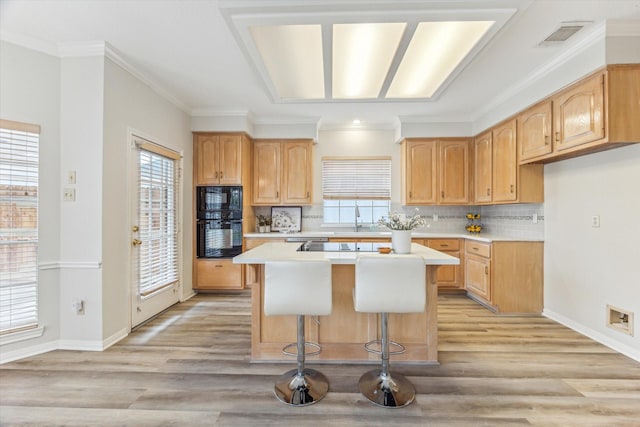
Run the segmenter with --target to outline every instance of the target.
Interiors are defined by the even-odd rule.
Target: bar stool
[[[273,260],[265,263],[264,315],[297,315],[297,341],[284,347],[282,353],[297,357],[297,368],[284,373],[276,382],[273,392],[282,403],[298,406],[310,405],[322,399],[328,391],[329,386],[327,378],[321,373],[313,369],[305,368],[305,356],[320,354],[320,347],[317,343],[305,342],[304,321],[306,315],[329,315],[332,310],[331,263],[327,260],[300,261],[296,260]],[[312,346],[318,350],[305,353],[305,346]],[[288,348],[296,346],[296,353],[289,352]]]
[[[393,408],[407,406],[415,400],[415,387],[407,378],[399,374],[391,374],[389,367],[389,355],[404,353],[405,347],[388,339],[388,313],[407,313],[424,311],[426,302],[425,265],[421,257],[413,255],[392,255],[362,254],[356,259],[355,276],[354,305],[356,312],[381,313],[381,340],[374,340],[364,345],[367,351],[381,354],[382,368],[371,370],[362,375],[359,381],[359,389],[366,398],[376,405]],[[381,351],[373,350],[370,345],[380,342]],[[398,351],[389,351],[390,343],[398,348]]]

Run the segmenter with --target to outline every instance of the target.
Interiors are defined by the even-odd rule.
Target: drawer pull
[[[485,266],[485,274],[488,275],[488,266]]]
[[[472,247],[473,250],[477,251],[480,249],[477,247]]]
[[[213,267],[217,268],[221,268],[224,266],[222,265],[216,265]]]
[[[450,245],[446,244],[442,244],[439,246],[443,247],[447,247]]]
[[[555,133],[555,139],[556,141],[560,141],[560,132],[558,131],[556,132]]]

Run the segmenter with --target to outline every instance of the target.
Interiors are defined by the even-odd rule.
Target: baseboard
[[[102,351],[108,348],[124,338],[128,335],[127,329],[124,329],[119,331],[107,338],[101,341],[72,340],[58,340],[58,349],[65,350],[92,351]]]
[[[4,351],[0,352],[0,364],[8,363],[14,361],[52,351],[57,349],[57,342],[55,341],[45,343],[31,346],[11,351]]]
[[[599,332],[584,326],[560,314],[544,308],[542,315],[559,323],[596,341],[639,362],[640,362],[640,350],[631,347],[625,344],[619,342]]]

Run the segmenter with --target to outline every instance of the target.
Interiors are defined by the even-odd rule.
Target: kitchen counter
[[[307,316],[305,328],[307,339],[318,343],[323,347],[320,355],[308,357],[308,361],[327,362],[379,363],[379,356],[368,352],[363,347],[364,343],[379,338],[378,313],[359,313],[354,310],[352,297],[355,281],[355,263],[358,252],[306,252],[296,251],[303,242],[269,242],[249,250],[233,259],[233,264],[258,264],[258,280],[252,287],[252,314],[251,355],[253,361],[291,360],[280,352],[284,346],[296,340],[296,316],[265,316],[263,309],[264,283],[264,264],[270,260],[285,259],[329,259],[332,264],[332,313],[327,316]],[[460,259],[413,242],[411,252],[422,257],[425,263],[426,273],[427,304],[424,313],[389,314],[390,338],[406,346],[405,353],[393,356],[393,362],[437,363],[438,350],[437,343],[437,297],[436,272],[439,265],[455,265],[460,263]],[[281,237],[286,235],[271,233]]]
[[[245,238],[272,238],[277,239],[300,238],[351,238],[355,239],[360,238],[391,238],[391,232],[389,231],[304,231],[293,233],[282,233],[278,232],[264,233],[251,232],[243,234]],[[494,241],[543,241],[543,238],[527,238],[517,237],[487,233],[476,234],[466,233],[435,233],[420,231],[412,231],[412,238],[421,239],[465,239],[490,243]]]

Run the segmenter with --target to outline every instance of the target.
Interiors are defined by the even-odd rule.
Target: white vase
[[[411,252],[411,230],[392,230],[392,248],[395,254],[407,254]]]

